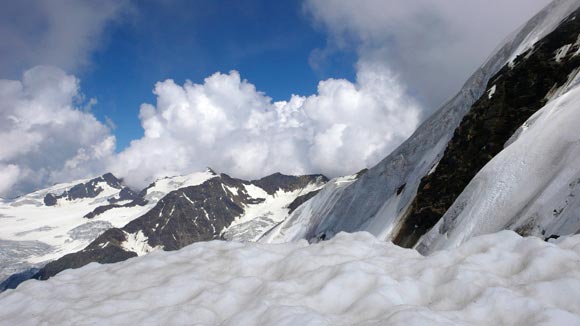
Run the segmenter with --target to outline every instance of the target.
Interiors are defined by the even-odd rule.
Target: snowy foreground
[[[66,271],[47,281],[27,281],[17,289],[0,294],[0,325],[34,324],[166,324],[251,325],[386,325],[517,324],[522,325],[539,324],[580,325],[580,236],[569,237],[556,243],[547,243],[535,238],[522,238],[509,230],[495,234],[476,238],[451,251],[441,251],[425,258],[413,250],[403,249],[380,241],[366,233],[340,234],[330,241],[309,245],[305,242],[282,244],[267,244],[224,242],[197,243],[175,252],[156,252],[113,265],[91,264],[81,269]]]

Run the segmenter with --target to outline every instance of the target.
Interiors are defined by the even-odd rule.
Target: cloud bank
[[[292,174],[319,173],[335,176],[351,173],[374,164],[395,148],[414,131],[420,119],[420,107],[405,92],[393,74],[382,66],[361,66],[355,84],[339,78],[319,82],[317,94],[306,97],[295,95],[288,101],[275,103],[248,81],[242,79],[236,70],[227,74],[217,73],[205,79],[203,84],[195,84],[189,81],[180,86],[169,80],[157,83],[154,92],[157,96],[157,106],[146,104],[141,105],[140,118],[145,133],[143,138],[136,140],[114,160],[109,170],[124,177],[130,184],[142,186],[158,177],[203,169],[208,166],[241,178],[257,178],[276,172]]]
[[[110,129],[98,121],[87,109],[84,97],[79,89],[79,81],[73,76],[65,74],[62,70],[53,67],[39,66],[25,72],[20,80],[0,80],[0,155],[0,196],[12,196],[35,189],[41,186],[93,175],[103,171],[115,148],[115,137],[110,134]]]
[[[395,76],[380,66],[361,66],[355,83],[340,79],[330,79],[320,82],[317,94],[309,96],[294,95],[289,101],[274,102],[234,70],[227,74],[215,73],[199,85],[189,81],[179,86],[172,79],[155,84],[156,105],[142,104],[139,116],[145,134],[120,153],[115,154],[115,139],[109,127],[95,118],[87,108],[94,101],[85,99],[79,88],[79,80],[55,67],[39,66],[25,72],[21,80],[0,80],[0,143],[4,144],[0,150],[0,196],[10,197],[54,183],[94,176],[110,170],[136,188],[143,187],[160,177],[198,171],[208,167],[243,178],[257,178],[276,172],[291,174],[322,173],[331,176],[349,174],[376,163],[408,137],[415,129],[420,120],[420,108],[402,89]]]
[[[124,11],[129,8],[128,0],[101,0],[97,1],[83,0],[76,1],[58,0],[45,1],[41,0],[4,1],[0,13],[0,52],[2,56],[0,63],[0,77],[17,78],[24,70],[37,65],[53,65],[69,71],[74,71],[89,64],[91,53],[98,48],[101,43],[105,27],[113,21],[117,20]]]
[[[330,79],[319,82],[317,94],[306,96],[294,95],[287,101],[275,102],[235,71],[214,74],[198,84],[189,81],[180,86],[170,79],[155,84],[156,104],[142,104],[139,117],[145,134],[120,153],[115,153],[115,138],[107,124],[98,121],[87,109],[92,102],[84,100],[77,78],[57,68],[41,66],[26,71],[20,80],[0,79],[0,196],[10,197],[58,182],[94,176],[109,170],[125,179],[136,188],[144,186],[159,177],[201,170],[208,166],[237,177],[256,178],[275,172],[291,174],[322,173],[332,177],[352,173],[373,165],[392,151],[410,135],[425,116],[425,107],[433,109],[448,96],[457,91],[460,85],[491,51],[505,35],[543,6],[549,0],[516,0],[491,4],[482,0],[471,0],[468,7],[463,0],[436,1],[420,0],[404,3],[394,0],[330,1],[306,0],[305,8],[330,36],[329,48],[316,53],[351,48],[358,52],[357,77],[354,82],[342,79]],[[14,14],[26,9],[25,5],[12,4],[1,14],[0,35],[5,42],[0,47],[6,55],[0,65],[0,72],[5,73],[36,62],[52,63],[69,70],[83,66],[96,46],[106,24],[118,16],[123,7],[112,1],[94,2],[83,1],[65,6],[60,0],[50,6],[41,1],[32,7],[28,17],[38,17],[13,24]],[[45,33],[26,33],[38,28],[37,19],[44,22]],[[70,24],[66,12],[75,12]],[[5,26],[18,26],[13,30]]]
[[[402,1],[398,0],[305,0],[304,7],[318,26],[329,34],[329,48],[316,50],[311,59],[316,64],[338,50],[356,50],[359,57],[359,62],[384,64],[400,76],[400,81],[406,85],[411,93],[430,111],[437,109],[442,102],[456,93],[464,82],[491,53],[508,34],[524,23],[535,13],[548,4],[551,0],[469,0],[447,0],[443,1],[425,0]]]

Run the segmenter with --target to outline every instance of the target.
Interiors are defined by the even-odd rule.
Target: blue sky
[[[186,79],[202,84],[203,79],[218,71],[226,73],[232,70],[236,70],[274,100],[288,100],[292,94],[314,94],[319,81],[329,77],[354,79],[355,54],[351,51],[335,52],[331,59],[332,63],[313,68],[308,62],[312,51],[325,47],[326,39],[324,32],[314,26],[312,20],[304,10],[300,1],[287,0],[273,1],[261,0],[243,1],[224,1],[197,0],[163,2],[147,1],[139,2],[135,9],[126,19],[107,28],[102,47],[92,55],[92,64],[79,74],[83,91],[87,97],[94,97],[99,101],[92,111],[104,122],[107,115],[116,124],[117,150],[123,150],[131,140],[142,137],[142,130],[137,117],[141,102],[154,103],[155,98],[152,92],[155,82],[171,78],[181,85]]]

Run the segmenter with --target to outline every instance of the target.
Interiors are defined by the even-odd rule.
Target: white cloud
[[[143,138],[132,142],[130,146],[120,154],[110,168],[115,173],[124,177],[132,184],[143,185],[161,176],[198,170],[208,166],[238,177],[256,178],[275,172],[296,174],[307,173],[322,173],[332,176],[354,172],[377,162],[397,146],[413,132],[419,121],[419,108],[413,100],[407,97],[394,76],[382,66],[364,66],[359,69],[356,84],[340,79],[331,79],[320,82],[317,95],[305,97],[295,95],[287,102],[273,102],[235,71],[225,74],[217,73],[205,79],[204,84],[194,84],[188,81],[182,87],[171,80],[157,83],[154,92],[157,96],[157,105],[142,104],[140,118],[145,134]]]
[[[306,0],[304,6],[318,25],[328,32],[330,41],[329,48],[315,51],[311,59],[317,64],[317,58],[325,58],[332,49],[353,49],[358,52],[360,62],[378,62],[386,65],[400,76],[401,82],[408,86],[411,93],[432,111],[446,99],[455,93],[465,81],[505,37],[551,1],[549,0],[447,0],[443,1],[425,0],[402,1],[398,0]]]
[[[22,71],[36,65],[54,65],[71,72],[90,63],[91,53],[101,45],[103,33],[107,25],[116,19],[129,8],[128,0],[102,0],[98,1],[82,0],[77,1],[57,0],[46,1],[40,0],[4,1],[0,12],[0,52],[2,56],[0,63],[0,75],[4,77],[16,78]]]
[[[319,82],[317,94],[306,96],[293,95],[288,101],[274,102],[234,71],[227,74],[215,73],[200,84],[189,82],[179,86],[169,79],[155,85],[156,105],[142,104],[139,116],[145,135],[119,154],[114,154],[115,140],[109,127],[97,120],[88,109],[97,102],[83,100],[78,80],[59,69],[41,66],[26,71],[21,80],[0,80],[0,192],[0,196],[11,196],[53,183],[96,175],[108,170],[127,180],[132,186],[143,186],[161,176],[197,171],[209,166],[237,177],[256,178],[275,172],[294,174],[321,173],[331,176],[349,174],[373,165],[393,150],[413,132],[422,117],[422,101],[434,110],[435,104],[458,90],[461,83],[483,60],[504,36],[549,0],[515,0],[508,2],[470,1],[468,6],[463,0],[438,1],[420,0],[410,2],[369,0],[361,1],[331,0],[327,1],[307,0],[305,6],[317,22],[327,29],[331,38],[330,47],[352,47],[358,51],[357,80],[330,79]],[[116,2],[34,2],[27,17],[36,18],[15,23],[9,14],[27,9],[14,1],[0,16],[0,37],[5,41],[0,46],[3,56],[0,73],[8,73],[40,60],[73,70],[86,64],[91,51],[97,48],[104,27],[125,8]],[[45,22],[44,33],[36,33],[38,26],[36,17]],[[316,52],[323,56],[327,48]]]
[[[114,151],[116,138],[110,134],[110,130],[89,113],[82,111],[83,102],[79,102],[83,97],[79,89],[79,83],[76,78],[55,67],[38,66],[25,72],[21,80],[0,80],[0,165],[0,196],[10,197],[51,183],[76,179],[101,173]]]

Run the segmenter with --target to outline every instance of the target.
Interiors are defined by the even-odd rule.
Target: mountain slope
[[[0,281],[12,274],[43,265],[47,262],[84,248],[109,228],[121,227],[153,208],[159,199],[169,192],[182,186],[197,184],[215,176],[210,171],[181,177],[168,178],[159,180],[138,194],[123,185],[121,181],[109,173],[97,178],[56,185],[0,204],[0,217],[2,224],[0,231]]]
[[[491,78],[485,94],[474,104],[457,129],[435,171],[422,179],[416,196],[412,203],[409,211],[402,220],[393,238],[395,243],[407,247],[413,247],[420,237],[433,227],[451,206],[466,186],[482,167],[505,148],[504,146],[521,125],[547,103],[556,90],[565,85],[575,78],[580,66],[580,56],[575,55],[580,52],[580,21],[575,18],[579,12],[577,11],[558,26],[556,30],[534,44],[533,48],[528,50],[501,69],[499,73]]]
[[[236,179],[221,173],[198,184],[180,188],[167,194],[153,208],[143,215],[134,219],[121,228],[110,228],[82,250],[65,256],[44,266],[35,277],[42,279],[48,278],[66,269],[80,267],[92,262],[107,263],[119,262],[138,255],[142,255],[157,249],[176,250],[195,242],[219,239],[254,240],[287,216],[289,208],[296,199],[322,187],[327,180],[323,175],[289,176],[275,174],[258,180],[248,181]]]
[[[425,253],[456,246],[476,235],[491,233],[506,229],[517,231],[521,235],[548,238],[580,233],[580,135],[577,130],[580,122],[580,76],[574,74],[569,86],[573,88],[552,101],[528,120],[515,140],[478,173],[439,222],[420,242],[418,248]]]
[[[472,106],[486,92],[489,80],[521,53],[526,51],[534,40],[539,40],[556,28],[563,19],[580,6],[580,0],[560,0],[552,3],[533,18],[517,32],[513,34],[467,82],[461,91],[430,118],[422,124],[412,136],[389,156],[345,187],[332,190],[332,196],[328,196],[329,191],[322,191],[308,202],[316,202],[306,204],[314,209],[297,211],[271,232],[272,236],[263,240],[276,242],[295,241],[302,238],[314,239],[322,235],[331,236],[341,231],[353,232],[362,230],[367,231],[383,239],[391,240],[399,234],[401,221],[407,214],[416,195],[423,177],[437,171],[437,166],[462,119],[470,110]],[[334,187],[331,181],[327,187]]]

